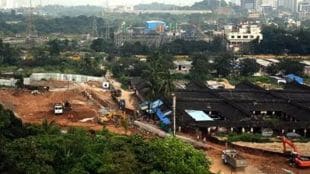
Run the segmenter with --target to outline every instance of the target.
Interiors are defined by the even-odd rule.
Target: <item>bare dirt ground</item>
[[[78,127],[95,130],[97,131],[102,130],[103,126],[97,123],[97,117],[101,116],[99,112],[100,108],[94,100],[89,100],[84,94],[83,96],[83,91],[87,90],[96,93],[97,97],[101,99],[100,102],[106,102],[105,105],[109,108],[113,109],[117,108],[117,104],[112,100],[110,92],[101,89],[88,86],[78,86],[73,84],[70,86],[75,87],[65,90],[59,90],[55,89],[52,91],[47,92],[36,95],[32,95],[30,90],[26,90],[4,89],[0,89],[0,103],[4,105],[7,108],[15,112],[17,116],[21,118],[24,123],[41,124],[45,119],[49,121],[54,121],[62,127]],[[55,103],[62,103],[66,101],[70,101],[73,110],[65,112],[65,114],[56,117],[53,113],[53,107]],[[109,123],[105,124],[107,129],[114,133],[124,134],[125,130],[121,127],[117,127]],[[59,82],[58,87],[62,87],[61,83]],[[126,132],[129,134],[132,132],[130,130]],[[86,122],[80,122],[86,119]]]
[[[239,174],[287,174],[287,171],[290,171],[296,174],[308,174],[310,173],[310,169],[299,169],[290,167],[288,162],[286,158],[285,157],[270,155],[264,153],[258,154],[253,154],[250,152],[239,152],[241,156],[247,159],[249,166],[247,167],[243,170],[236,170],[232,169],[228,166],[224,165],[221,159],[221,155],[222,149],[223,151],[225,147],[211,142],[207,142],[210,148],[206,151],[206,153],[211,159],[212,163],[211,167],[211,171],[215,173],[221,171],[222,174],[232,174],[230,173]]]
[[[239,142],[235,142],[234,144],[242,146],[251,147],[253,148],[265,150],[275,152],[281,152],[283,151],[283,147],[282,143],[278,142],[270,143],[257,143]],[[310,142],[306,143],[300,143],[294,142],[299,152],[300,153],[305,156],[310,156]],[[287,150],[293,150],[288,146],[287,146]]]

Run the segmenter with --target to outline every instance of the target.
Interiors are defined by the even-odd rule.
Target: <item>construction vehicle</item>
[[[71,108],[71,104],[67,101],[63,102],[65,103],[58,103],[54,104],[53,111],[55,115],[61,115],[65,113],[65,111],[69,111],[73,108]]]
[[[283,151],[285,154],[289,154],[289,161],[291,166],[303,168],[309,168],[310,166],[310,157],[301,156],[298,151],[297,148],[293,142],[286,137],[285,136],[281,136],[278,138],[280,138],[283,144]],[[289,145],[292,149],[294,151],[287,151],[286,146],[287,145]]]
[[[121,90],[117,90],[115,89],[111,91],[112,98],[117,98],[122,96],[122,91]]]
[[[60,115],[64,114],[64,107],[62,103],[57,103],[54,105],[54,109],[52,110],[54,110],[54,114],[56,115]]]
[[[98,122],[101,124],[104,124],[106,122],[113,121],[114,124],[119,125],[120,125],[121,120],[125,120],[126,118],[126,113],[123,111],[111,111],[106,114],[98,118]]]
[[[117,90],[115,89],[111,91],[111,95],[113,99],[117,102],[120,110],[124,111],[126,108],[126,104],[125,100],[120,98],[122,96],[122,92],[121,90]]]
[[[225,164],[229,165],[234,168],[243,168],[247,167],[248,163],[247,162],[244,158],[240,156],[236,150],[232,149],[226,149],[222,151],[222,159],[224,163]]]

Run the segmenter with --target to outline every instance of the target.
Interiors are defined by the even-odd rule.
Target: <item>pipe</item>
[[[134,121],[134,125],[138,126],[138,127],[143,129],[147,131],[155,134],[162,138],[169,137],[172,135],[165,132],[150,124],[145,123],[138,121]],[[180,139],[182,141],[190,144],[197,148],[206,149],[207,147],[207,145],[205,143],[194,140],[191,138],[179,135],[176,135],[176,138]]]

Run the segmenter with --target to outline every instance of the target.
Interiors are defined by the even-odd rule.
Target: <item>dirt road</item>
[[[132,91],[125,90],[121,88],[121,83],[116,80],[113,78],[111,73],[107,71],[106,78],[115,89],[118,89],[122,91],[122,96],[120,98],[125,100],[126,104],[126,108],[130,109],[131,110],[136,110],[138,103],[137,98],[135,96],[134,92]]]
[[[296,174],[308,174],[310,173],[310,169],[299,169],[290,167],[288,162],[286,158],[280,156],[276,156],[263,153],[259,154],[253,154],[250,152],[243,152],[239,151],[240,155],[247,159],[249,166],[247,167],[243,170],[237,170],[237,171],[232,169],[228,166],[224,165],[222,161],[221,160],[221,152],[226,148],[222,145],[216,144],[208,141],[207,143],[209,147],[209,148],[206,152],[206,154],[210,157],[212,162],[211,171],[215,173],[221,171],[222,174],[232,174],[230,173],[237,174],[287,174],[286,170],[287,171],[291,171],[295,173]]]

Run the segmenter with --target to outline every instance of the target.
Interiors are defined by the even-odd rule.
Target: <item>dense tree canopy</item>
[[[220,37],[216,37],[210,42],[202,41],[190,41],[178,39],[173,41],[169,43],[167,43],[161,46],[160,51],[163,52],[170,54],[177,55],[189,55],[197,53],[210,52],[225,52],[226,50],[226,46],[224,38]]]
[[[244,76],[250,76],[259,71],[259,63],[258,65],[255,59],[242,59],[240,62],[239,66],[240,74]]]
[[[293,74],[302,75],[303,75],[304,71],[304,65],[299,62],[295,60],[287,59],[283,59],[283,61],[282,59],[278,65],[277,64],[277,69],[285,74],[285,75],[293,73]]]
[[[3,43],[3,42],[0,38],[0,65],[14,65],[18,64],[19,60],[19,56],[18,51],[11,47],[9,44]]]
[[[174,138],[145,140],[138,136],[129,136],[129,137],[113,135],[104,130],[96,134],[91,134],[83,130],[75,129],[69,129],[68,133],[61,133],[59,128],[52,123],[45,122],[40,126],[22,125],[21,121],[15,118],[12,112],[5,110],[0,105],[0,173],[74,173],[131,174],[163,173],[172,174],[208,174],[209,167],[209,163],[206,159],[204,153],[194,149],[191,145],[185,144]]]
[[[198,83],[203,84],[211,77],[212,66],[211,63],[211,58],[203,54],[197,54],[192,57],[192,67],[190,71],[191,80],[192,80]]]
[[[304,30],[304,29],[290,31],[276,27],[272,26],[265,26],[263,29],[262,33],[264,38],[263,39],[259,44],[258,41],[259,40],[255,40],[250,44],[249,48],[248,53],[261,54],[282,54],[286,53],[291,54],[309,54],[310,52],[310,30],[308,29]]]

